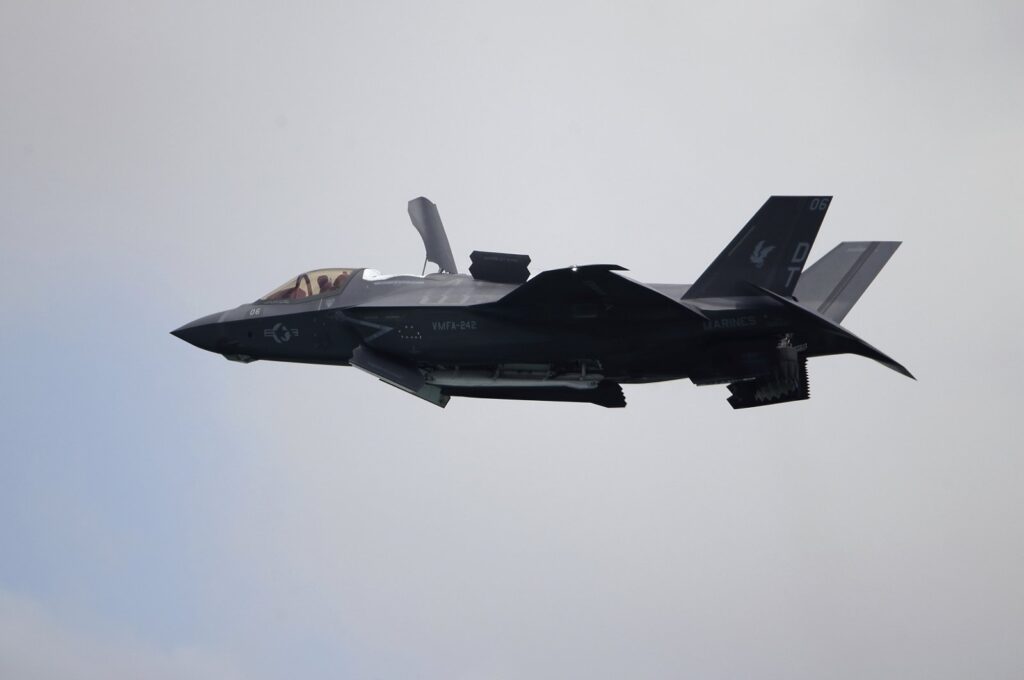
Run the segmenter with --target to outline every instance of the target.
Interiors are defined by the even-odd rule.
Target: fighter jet
[[[242,363],[264,360],[352,366],[442,408],[454,397],[591,403],[610,408],[626,406],[621,385],[687,379],[696,385],[727,385],[729,405],[738,409],[809,399],[807,358],[847,353],[868,357],[912,379],[906,368],[839,325],[901,243],[874,241],[842,242],[804,271],[815,238],[832,200],[831,196],[772,196],[693,284],[645,284],[622,275],[624,268],[613,264],[589,264],[545,271],[530,278],[528,255],[473,251],[468,275],[459,273],[437,207],[423,196],[408,202],[408,213],[426,248],[426,263],[437,265],[437,273],[389,276],[372,269],[334,268],[303,272],[253,302],[197,319],[171,332],[198,347]]]

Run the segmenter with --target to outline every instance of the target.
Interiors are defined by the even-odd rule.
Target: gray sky
[[[0,3],[0,221],[5,320],[0,346],[0,675],[6,678],[736,678],[1009,678],[1024,675],[1024,509],[1020,452],[1022,191],[1024,184],[1024,12],[1020,3],[694,4],[650,2],[387,3],[6,2]],[[906,242],[845,322],[849,328],[911,368],[915,383],[862,358],[836,357],[811,362],[812,401],[744,412],[729,409],[724,389],[677,383],[629,388],[624,412],[573,405],[454,400],[444,412],[351,370],[261,363],[243,367],[193,349],[166,333],[187,320],[252,299],[299,271],[323,266],[368,266],[391,272],[419,272],[422,248],[405,214],[405,201],[422,193],[438,203],[460,266],[473,248],[531,253],[535,270],[591,262],[618,262],[646,282],[691,282],[771,193],[835,194],[812,259],[841,240],[900,239]]]

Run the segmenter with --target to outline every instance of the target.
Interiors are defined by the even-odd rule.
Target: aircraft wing
[[[638,314],[648,314],[662,316],[679,316],[704,319],[703,313],[687,304],[643,284],[616,273],[626,269],[620,266],[611,264],[595,264],[547,271],[539,274],[494,303],[495,307],[504,309],[545,307],[584,310],[589,306],[596,310],[617,307],[631,310]]]

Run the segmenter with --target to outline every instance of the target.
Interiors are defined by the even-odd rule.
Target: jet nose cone
[[[173,330],[171,334],[195,346],[208,351],[217,352],[217,347],[223,339],[223,331],[219,320],[222,314],[216,313],[198,319]]]

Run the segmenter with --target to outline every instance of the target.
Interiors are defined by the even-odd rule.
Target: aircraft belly
[[[450,307],[438,309],[369,309],[349,310],[350,321],[356,325],[365,343],[376,350],[424,364],[459,365],[491,365],[511,363],[548,364],[579,361],[609,362],[625,373],[640,371],[647,365],[664,365],[668,356],[670,364],[687,344],[685,336],[689,330],[677,324],[634,324],[617,320],[590,320],[572,323],[540,322],[528,319],[512,320],[473,311],[463,307]]]

